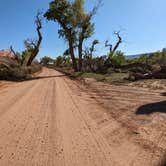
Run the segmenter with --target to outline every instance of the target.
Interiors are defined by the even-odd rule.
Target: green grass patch
[[[78,77],[85,78],[93,78],[97,80],[98,81],[104,81],[105,79],[105,75],[93,73],[89,73],[79,72],[75,72],[74,75],[75,78],[80,78]]]
[[[79,72],[75,72],[73,75],[73,77],[78,78],[93,78],[97,81],[102,81],[110,83],[118,84],[119,83],[124,83],[128,82],[125,78],[129,77],[128,76],[128,73],[119,73],[103,74],[91,73]]]
[[[128,77],[128,73],[113,73],[107,76],[106,77],[106,82],[111,83],[119,84],[122,83],[128,83],[129,82],[126,78]]]

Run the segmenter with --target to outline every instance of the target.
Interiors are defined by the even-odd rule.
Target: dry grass
[[[39,65],[33,65],[28,67],[24,66],[26,67],[20,67],[10,68],[6,66],[1,64],[0,67],[0,80],[20,80],[25,79],[29,77],[30,77],[30,75],[35,73],[41,70],[42,67]]]

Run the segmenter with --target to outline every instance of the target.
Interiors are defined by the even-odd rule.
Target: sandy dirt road
[[[8,87],[0,88],[0,166],[158,166],[165,149],[164,141],[159,144],[155,144],[155,151],[147,144],[152,142],[153,142],[153,138],[148,138],[145,140],[149,143],[145,144],[141,144],[136,132],[125,126],[123,118],[120,120],[110,114],[107,109],[102,106],[86,89],[82,89],[76,82],[71,80],[62,74],[56,71],[48,69],[43,69],[38,78],[23,82],[10,84]],[[118,102],[118,93],[117,96],[117,100],[114,104]],[[148,91],[144,93],[148,95]],[[115,94],[115,88],[113,88]]]

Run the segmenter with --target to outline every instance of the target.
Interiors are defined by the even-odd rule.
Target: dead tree
[[[105,45],[105,47],[109,47],[110,54],[112,51],[112,46],[113,48],[112,44],[110,44],[109,45],[108,40],[106,40]]]
[[[118,40],[115,45],[114,47],[113,45],[108,43],[108,39],[105,43],[105,47],[109,47],[110,51],[111,54],[112,52],[112,56],[113,55],[123,41],[121,36],[120,35],[120,31],[116,32],[114,32],[114,35],[116,35],[118,39]]]
[[[40,46],[42,41],[42,32],[41,34],[42,24],[41,13],[38,12],[36,16],[35,22],[36,26],[36,30],[38,35],[38,39],[36,40],[29,40],[25,41],[25,43],[28,47],[28,45],[32,48],[33,48],[27,63],[27,66],[30,66],[37,55],[39,51]]]
[[[15,54],[13,55],[16,56],[16,54],[12,46],[10,46],[10,53],[11,53]]]

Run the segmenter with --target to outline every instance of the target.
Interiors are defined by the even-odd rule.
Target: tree
[[[137,61],[140,63],[144,63],[147,64],[148,62],[148,55],[146,54],[142,54],[138,59]]]
[[[92,67],[93,53],[95,50],[95,45],[96,45],[100,42],[98,40],[94,40],[92,43],[91,47],[89,48],[87,47],[84,52],[85,65],[90,68],[91,71],[93,71]]]
[[[93,9],[88,13],[85,12],[84,5],[84,0],[75,0],[73,6],[75,13],[75,25],[78,29],[78,46],[79,64],[79,69],[81,72],[82,68],[82,60],[83,48],[83,44],[84,40],[89,39],[87,38],[91,37],[94,32],[94,23],[92,23],[92,19],[93,17],[96,13],[98,9],[101,4],[102,1],[100,0],[98,1],[97,5],[95,5]]]
[[[78,70],[77,67],[76,59],[74,54],[74,50],[75,32],[76,34],[75,29],[73,26],[73,9],[71,3],[67,0],[55,0],[51,2],[50,1],[49,8],[45,14],[44,13],[44,17],[48,20],[56,21],[61,27],[61,28],[58,32],[60,37],[62,37],[66,40],[68,41],[70,55],[72,60],[74,70],[76,71]]]
[[[41,32],[42,26],[42,22],[41,13],[38,12],[36,16],[35,22],[36,26],[36,30],[38,35],[38,39],[37,40],[33,40],[27,39],[24,43],[28,51],[29,50],[31,53],[27,62],[27,66],[30,66],[37,55],[39,51],[40,46],[42,41],[42,36]]]
[[[54,63],[54,59],[51,58],[47,56],[45,56],[41,59],[40,63],[45,66],[46,66],[50,63]]]
[[[120,35],[120,31],[116,32],[113,32],[115,33],[113,34],[117,36],[118,40],[115,45],[114,47],[113,44],[109,44],[107,39],[106,43],[105,41],[105,47],[109,47],[109,52],[110,50],[109,55],[111,59],[113,57],[115,52],[116,52],[120,45],[123,41],[121,36]]]
[[[62,56],[58,56],[54,62],[55,66],[58,67],[71,67],[71,58],[69,57]]]

